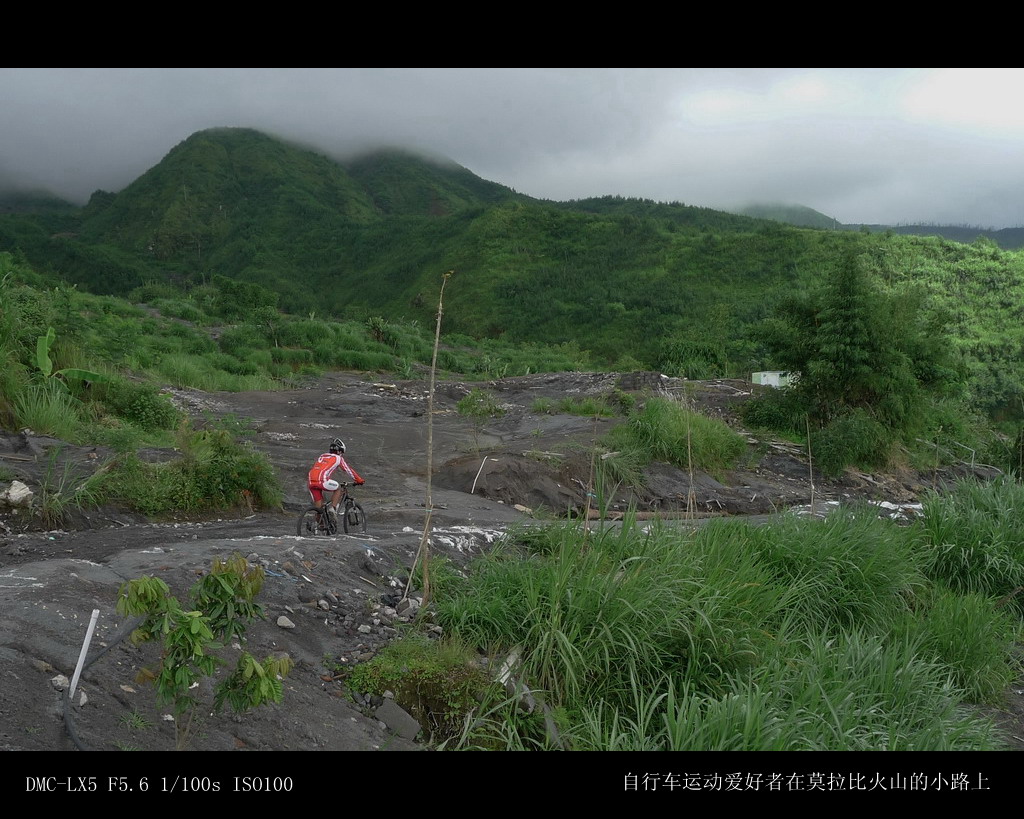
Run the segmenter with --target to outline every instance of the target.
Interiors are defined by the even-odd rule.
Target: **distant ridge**
[[[799,227],[805,227],[829,229],[840,229],[844,227],[835,219],[805,206],[799,205],[793,205],[761,203],[748,205],[737,212],[743,215],[780,222]]]
[[[35,213],[44,211],[76,209],[77,206],[45,190],[9,190],[0,192],[0,213]]]
[[[1017,250],[1024,247],[1024,227],[1018,227],[995,230],[972,227],[945,225],[848,225],[843,227],[850,230],[866,228],[872,232],[890,232],[901,235],[936,236],[969,245],[981,238],[989,239],[1005,250]]]
[[[988,238],[1004,250],[1016,250],[1024,247],[1024,227],[1007,228],[997,230],[961,225],[941,225],[931,224],[901,225],[842,223],[835,219],[805,206],[774,203],[760,203],[747,206],[735,212],[742,215],[775,221],[793,226],[834,230],[863,231],[874,233],[890,232],[901,235],[936,236],[969,245],[979,238]]]

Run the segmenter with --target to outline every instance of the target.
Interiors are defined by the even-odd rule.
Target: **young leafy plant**
[[[505,409],[493,394],[480,388],[475,388],[457,402],[457,411],[461,415],[469,418],[473,425],[475,448],[479,452],[479,439],[485,425],[489,419],[504,416]]]
[[[132,635],[132,642],[139,644],[158,639],[162,642],[161,662],[156,670],[145,669],[140,675],[143,680],[155,682],[158,704],[174,706],[176,747],[179,751],[188,745],[192,732],[192,722],[200,703],[193,692],[201,678],[212,676],[222,661],[215,653],[234,637],[242,637],[249,619],[262,616],[262,609],[252,601],[262,587],[265,572],[236,554],[227,562],[216,560],[210,573],[194,585],[190,593],[193,610],[186,610],[162,579],[146,576],[128,581],[119,590],[117,611],[123,615],[143,617],[142,621]],[[292,668],[292,661],[285,655],[267,657],[262,663],[243,650],[239,656],[235,670],[214,689],[214,707],[220,709],[226,701],[238,714],[267,702],[280,702],[283,695],[281,680]]]

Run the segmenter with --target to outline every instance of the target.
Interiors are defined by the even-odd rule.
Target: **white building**
[[[778,388],[788,386],[796,380],[798,374],[787,371],[761,371],[752,373],[752,383],[757,384],[771,386]]]

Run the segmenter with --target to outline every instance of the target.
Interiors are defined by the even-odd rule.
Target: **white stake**
[[[69,692],[69,701],[73,698],[77,685],[93,634],[95,626],[99,613],[99,609],[93,609],[86,636],[81,650],[76,669],[74,673]]]
[[[482,461],[473,482],[471,489],[471,494],[475,493],[475,488],[480,475],[484,466],[488,459],[489,458],[485,456]]]

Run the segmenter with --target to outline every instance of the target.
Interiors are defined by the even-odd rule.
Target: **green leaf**
[[[50,347],[55,337],[55,333],[52,327],[49,327],[46,335],[40,336],[37,340],[36,351],[37,365],[44,376],[48,378],[51,375],[53,366],[49,354]]]

